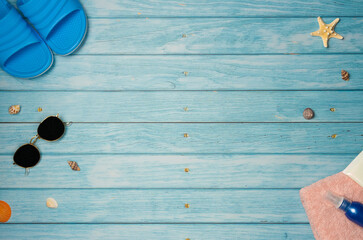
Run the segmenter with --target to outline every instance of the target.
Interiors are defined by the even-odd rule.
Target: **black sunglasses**
[[[42,121],[39,125],[37,131],[37,135],[30,139],[30,143],[25,144],[18,148],[14,154],[13,159],[14,163],[12,164],[25,168],[25,175],[29,175],[30,168],[32,168],[38,164],[40,160],[40,153],[38,149],[35,144],[38,139],[42,139],[48,141],[56,141],[60,139],[64,135],[65,129],[65,125],[59,117],[59,113],[55,116],[49,116]]]

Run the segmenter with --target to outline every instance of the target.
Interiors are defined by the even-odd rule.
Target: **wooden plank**
[[[195,123],[186,124],[174,123],[126,123],[122,124],[116,123],[101,124],[97,123],[75,123],[67,129],[66,134],[61,141],[51,143],[39,140],[37,144],[43,153],[65,154],[72,153],[88,154],[93,153],[333,153],[348,153],[357,154],[363,149],[363,123],[357,123],[243,123],[205,123],[201,124]],[[35,135],[38,124],[4,124],[0,124],[1,142],[0,154],[12,154],[21,145],[29,141],[31,137]]]
[[[254,17],[259,16],[274,17],[279,16],[283,17],[288,16],[353,16],[362,16],[363,9],[363,5],[362,1],[349,1],[339,0],[334,2],[327,0],[319,0],[312,2],[308,2],[301,0],[281,0],[277,1],[259,0],[254,1],[242,0],[228,0],[224,1],[214,0],[200,0],[196,1],[190,0],[177,1],[171,0],[155,0],[151,1],[135,0],[110,0],[102,2],[95,0],[81,0],[87,12],[89,17],[109,17],[107,18],[117,17],[207,17],[211,16],[216,17]],[[10,0],[14,4],[17,0]]]
[[[202,189],[195,190],[187,189],[157,189],[150,190],[144,189],[140,190],[100,189],[49,189],[35,190],[14,189],[10,190],[0,190],[1,199],[9,204],[12,208],[12,216],[8,223],[307,223],[307,218],[300,202],[299,191],[294,189],[274,190],[244,190],[232,189],[228,190]],[[50,197],[55,198],[59,205],[57,209],[48,209],[45,200]],[[185,208],[185,204],[189,204],[189,208]]]
[[[0,188],[301,188],[328,176],[342,171],[356,156],[351,154],[325,155],[318,154],[314,155],[255,155],[200,154],[196,155],[43,155],[42,160],[35,168],[31,169],[31,174],[25,177],[26,181],[18,180],[23,177],[24,169],[12,165],[12,155],[6,155],[0,156],[0,175],[2,179],[0,183]],[[76,161],[82,170],[78,172],[72,171],[66,161]]]
[[[131,239],[136,240],[158,240],[185,239],[202,240],[200,239],[218,240],[222,239],[226,240],[245,239],[246,235],[251,240],[257,240],[264,239],[267,235],[270,240],[296,239],[305,240],[309,240],[313,239],[313,235],[308,224],[125,224],[94,224],[90,225],[86,224],[12,224],[2,224],[0,227],[1,235],[3,240],[27,240],[34,239],[38,240],[61,239],[77,240],[82,239],[90,239],[127,240]]]
[[[320,37],[314,37],[309,34],[318,29],[318,23],[316,18],[204,18],[193,19],[189,18],[141,19],[90,19],[90,27],[88,37],[85,44],[77,54],[253,54],[312,53],[316,54],[335,53],[362,53],[363,47],[362,43],[363,37],[363,23],[362,18],[343,17],[335,30],[344,37],[344,40],[333,39],[329,40],[329,48],[325,48]],[[323,18],[328,23],[335,18]]]
[[[331,55],[245,55],[175,56],[168,55],[158,56],[123,56],[111,55],[91,56],[73,55],[66,58],[56,56],[56,65],[52,69],[50,73],[33,80],[14,78],[0,70],[0,90],[131,90],[282,90],[363,90],[363,59],[361,55],[348,54],[340,55]],[[341,76],[341,69],[347,70],[350,75],[350,81],[342,81]]]
[[[311,107],[316,115],[309,122],[363,122],[363,94],[359,91],[316,91],[310,92],[304,91],[300,92],[284,91],[266,92],[262,91],[256,92],[241,92],[237,91],[217,92],[201,92],[197,91],[187,92],[172,91],[168,92],[41,92],[3,92],[0,96],[0,109],[4,109],[0,114],[0,122],[36,122],[47,116],[62,113],[64,121],[83,122],[307,122],[303,115],[304,108]],[[21,114],[11,115],[5,110],[14,104],[19,104],[22,108]],[[43,111],[41,114],[37,111],[38,107],[42,107]]]

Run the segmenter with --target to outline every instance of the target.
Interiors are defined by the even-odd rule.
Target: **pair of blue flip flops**
[[[16,9],[5,0],[0,0],[0,67],[10,74],[16,77],[27,78],[31,78],[39,76],[49,70],[53,63],[53,56],[52,51],[57,54],[64,55],[68,55],[72,53],[80,46],[84,39],[87,31],[87,20],[85,12],[79,0],[18,0],[17,5],[19,9],[28,20],[29,24]]]

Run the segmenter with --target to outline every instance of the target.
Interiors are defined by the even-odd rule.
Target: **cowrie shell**
[[[52,198],[48,198],[46,201],[46,204],[48,208],[58,208],[58,204],[56,200]]]

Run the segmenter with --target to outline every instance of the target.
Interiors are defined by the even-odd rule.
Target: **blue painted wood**
[[[12,207],[12,216],[8,223],[307,223],[307,218],[299,199],[299,191],[294,189],[243,190],[235,189],[224,190],[208,189],[142,189],[138,190],[124,189],[49,189],[37,190],[14,189],[10,190],[0,190],[0,197]],[[50,197],[54,198],[59,204],[58,209],[48,209],[45,200]],[[185,208],[185,204],[189,204],[189,208]]]
[[[167,155],[128,154],[124,155],[75,155],[43,155],[39,164],[31,170],[31,175],[24,177],[24,169],[12,165],[12,155],[6,155],[0,156],[0,188],[220,188],[300,188],[341,171],[354,159],[356,155],[346,154],[331,155],[333,154],[284,155],[278,154],[274,155],[226,154]],[[81,171],[77,172],[71,170],[67,161],[76,161],[80,167]],[[187,167],[190,172],[184,172]]]
[[[86,43],[77,54],[260,54],[319,53],[323,54],[330,53],[362,53],[363,47],[362,43],[363,37],[362,29],[363,25],[362,17],[344,17],[334,30],[343,36],[345,40],[330,39],[329,48],[325,48],[320,37],[314,37],[309,34],[318,29],[318,23],[316,18],[204,18],[191,19],[187,18],[143,19],[90,19],[90,29]],[[324,18],[327,23],[335,18]]]
[[[90,18],[97,17],[105,17],[109,18],[116,17],[187,17],[191,18],[196,17],[254,17],[258,16],[267,17],[308,16],[362,16],[363,8],[363,4],[361,0],[349,1],[340,0],[332,2],[328,0],[317,0],[310,2],[299,0],[281,0],[277,1],[265,0],[257,0],[253,1],[243,0],[226,0],[222,1],[216,0],[200,0],[196,1],[192,0],[175,1],[171,0],[154,0],[150,1],[138,0],[110,0],[101,2],[98,0],[81,0]],[[17,0],[10,0],[14,4]]]
[[[358,154],[363,148],[363,123],[239,123],[183,123],[126,123],[122,124],[114,123],[103,124],[95,123],[73,123],[67,130],[62,140],[57,142],[47,142],[39,140],[37,144],[43,153],[63,154],[80,153],[84,154],[95,153],[347,153]],[[31,137],[35,135],[38,124],[0,124],[2,146],[0,152],[4,154],[13,154],[19,146],[29,141]],[[330,137],[335,134],[335,138]]]
[[[208,0],[175,2],[170,0],[134,1],[110,1],[82,0],[90,18],[90,34],[84,47],[73,57],[57,58],[55,68],[42,78],[31,80],[18,80],[0,72],[0,90],[24,90],[29,92],[1,91],[0,96],[0,121],[38,122],[45,114],[61,112],[66,120],[103,122],[146,121],[197,121],[255,121],[290,122],[303,121],[300,108],[307,102],[317,111],[315,121],[338,122],[361,121],[362,113],[360,92],[282,92],[288,90],[362,90],[362,1],[335,1],[319,0],[312,3],[299,0],[257,1],[231,0],[224,1]],[[13,208],[12,223],[39,223],[35,224],[0,224],[0,239],[7,239],[282,239],[313,239],[305,214],[300,203],[297,189],[249,189],[254,188],[299,188],[342,169],[353,156],[345,153],[357,153],[363,148],[362,123],[267,123],[233,124],[196,123],[186,124],[158,124],[76,123],[69,128],[64,139],[57,143],[38,142],[44,158],[27,179],[23,175],[23,169],[11,165],[11,155],[19,145],[27,141],[35,134],[36,124],[0,124],[0,199],[8,201]],[[326,23],[341,16],[336,30],[346,38],[342,41],[334,39],[330,41],[330,48],[324,49],[320,38],[311,37],[308,33],[317,30],[317,15],[323,16]],[[89,90],[283,90],[280,92],[202,92],[82,92]],[[23,109],[19,116],[6,115],[8,105],[21,102]],[[45,200],[49,197],[57,198],[59,209],[46,209]],[[78,172],[72,172],[66,162],[70,158],[79,162],[82,170]],[[340,69],[348,70],[351,76],[350,81],[346,82],[340,79]],[[93,224],[38,224],[43,223],[74,223],[74,221]],[[36,107],[44,107],[43,113],[36,113]],[[294,153],[305,154],[257,154],[252,153]],[[159,224],[113,224],[118,223],[146,223]],[[161,223],[199,223],[195,224],[165,224]],[[182,112],[187,102],[189,111]],[[336,112],[330,112],[329,107],[336,107]],[[278,118],[282,113],[286,115],[284,120]],[[116,154],[112,153],[147,153],[143,154]],[[187,174],[184,170],[185,166],[191,169]],[[191,205],[187,210],[184,206],[185,202]],[[247,223],[243,224],[221,224],[217,223]],[[200,154],[216,152],[224,154]],[[10,189],[23,187],[32,189]],[[263,104],[267,109],[258,108]]]
[[[88,56],[75,55],[67,57],[56,57],[56,64],[49,73],[39,78],[31,80],[17,79],[10,76],[0,69],[0,90],[7,90],[114,90],[257,90],[363,90],[363,84],[363,60],[361,55],[353,55],[349,54],[339,55],[249,55],[237,56],[233,55],[193,56],[127,56],[107,55]],[[350,75],[350,81],[342,81],[341,76],[341,69],[347,70]]]
[[[199,240],[205,239],[214,240],[218,240],[222,239],[227,240],[244,239],[247,237],[251,240],[256,240],[265,239],[267,235],[269,240],[281,240],[292,239],[309,240],[313,239],[313,235],[308,224],[303,224],[225,224],[146,224],[129,224],[125,225],[113,224],[94,224],[90,225],[84,224],[38,224],[34,225],[24,224],[0,225],[0,231],[3,240],[27,240],[31,238],[40,240],[59,239],[67,239],[72,240],[87,239],[96,240],[100,239],[117,240],[146,240],[144,239],[153,240],[188,239]]]
[[[62,113],[63,121],[84,122],[363,122],[363,94],[359,91],[317,91],[309,92],[305,91],[299,92],[284,91],[266,92],[242,92],[236,91],[218,92],[214,91],[206,92],[190,92],[84,92],[5,92],[0,95],[0,109],[4,110],[0,112],[0,122],[35,122],[40,121],[47,116]],[[16,103],[22,106],[21,114],[11,115],[5,110]],[[308,107],[313,108],[316,117],[310,120],[303,119],[303,110]],[[38,107],[42,107],[43,111],[41,114],[37,111]]]

